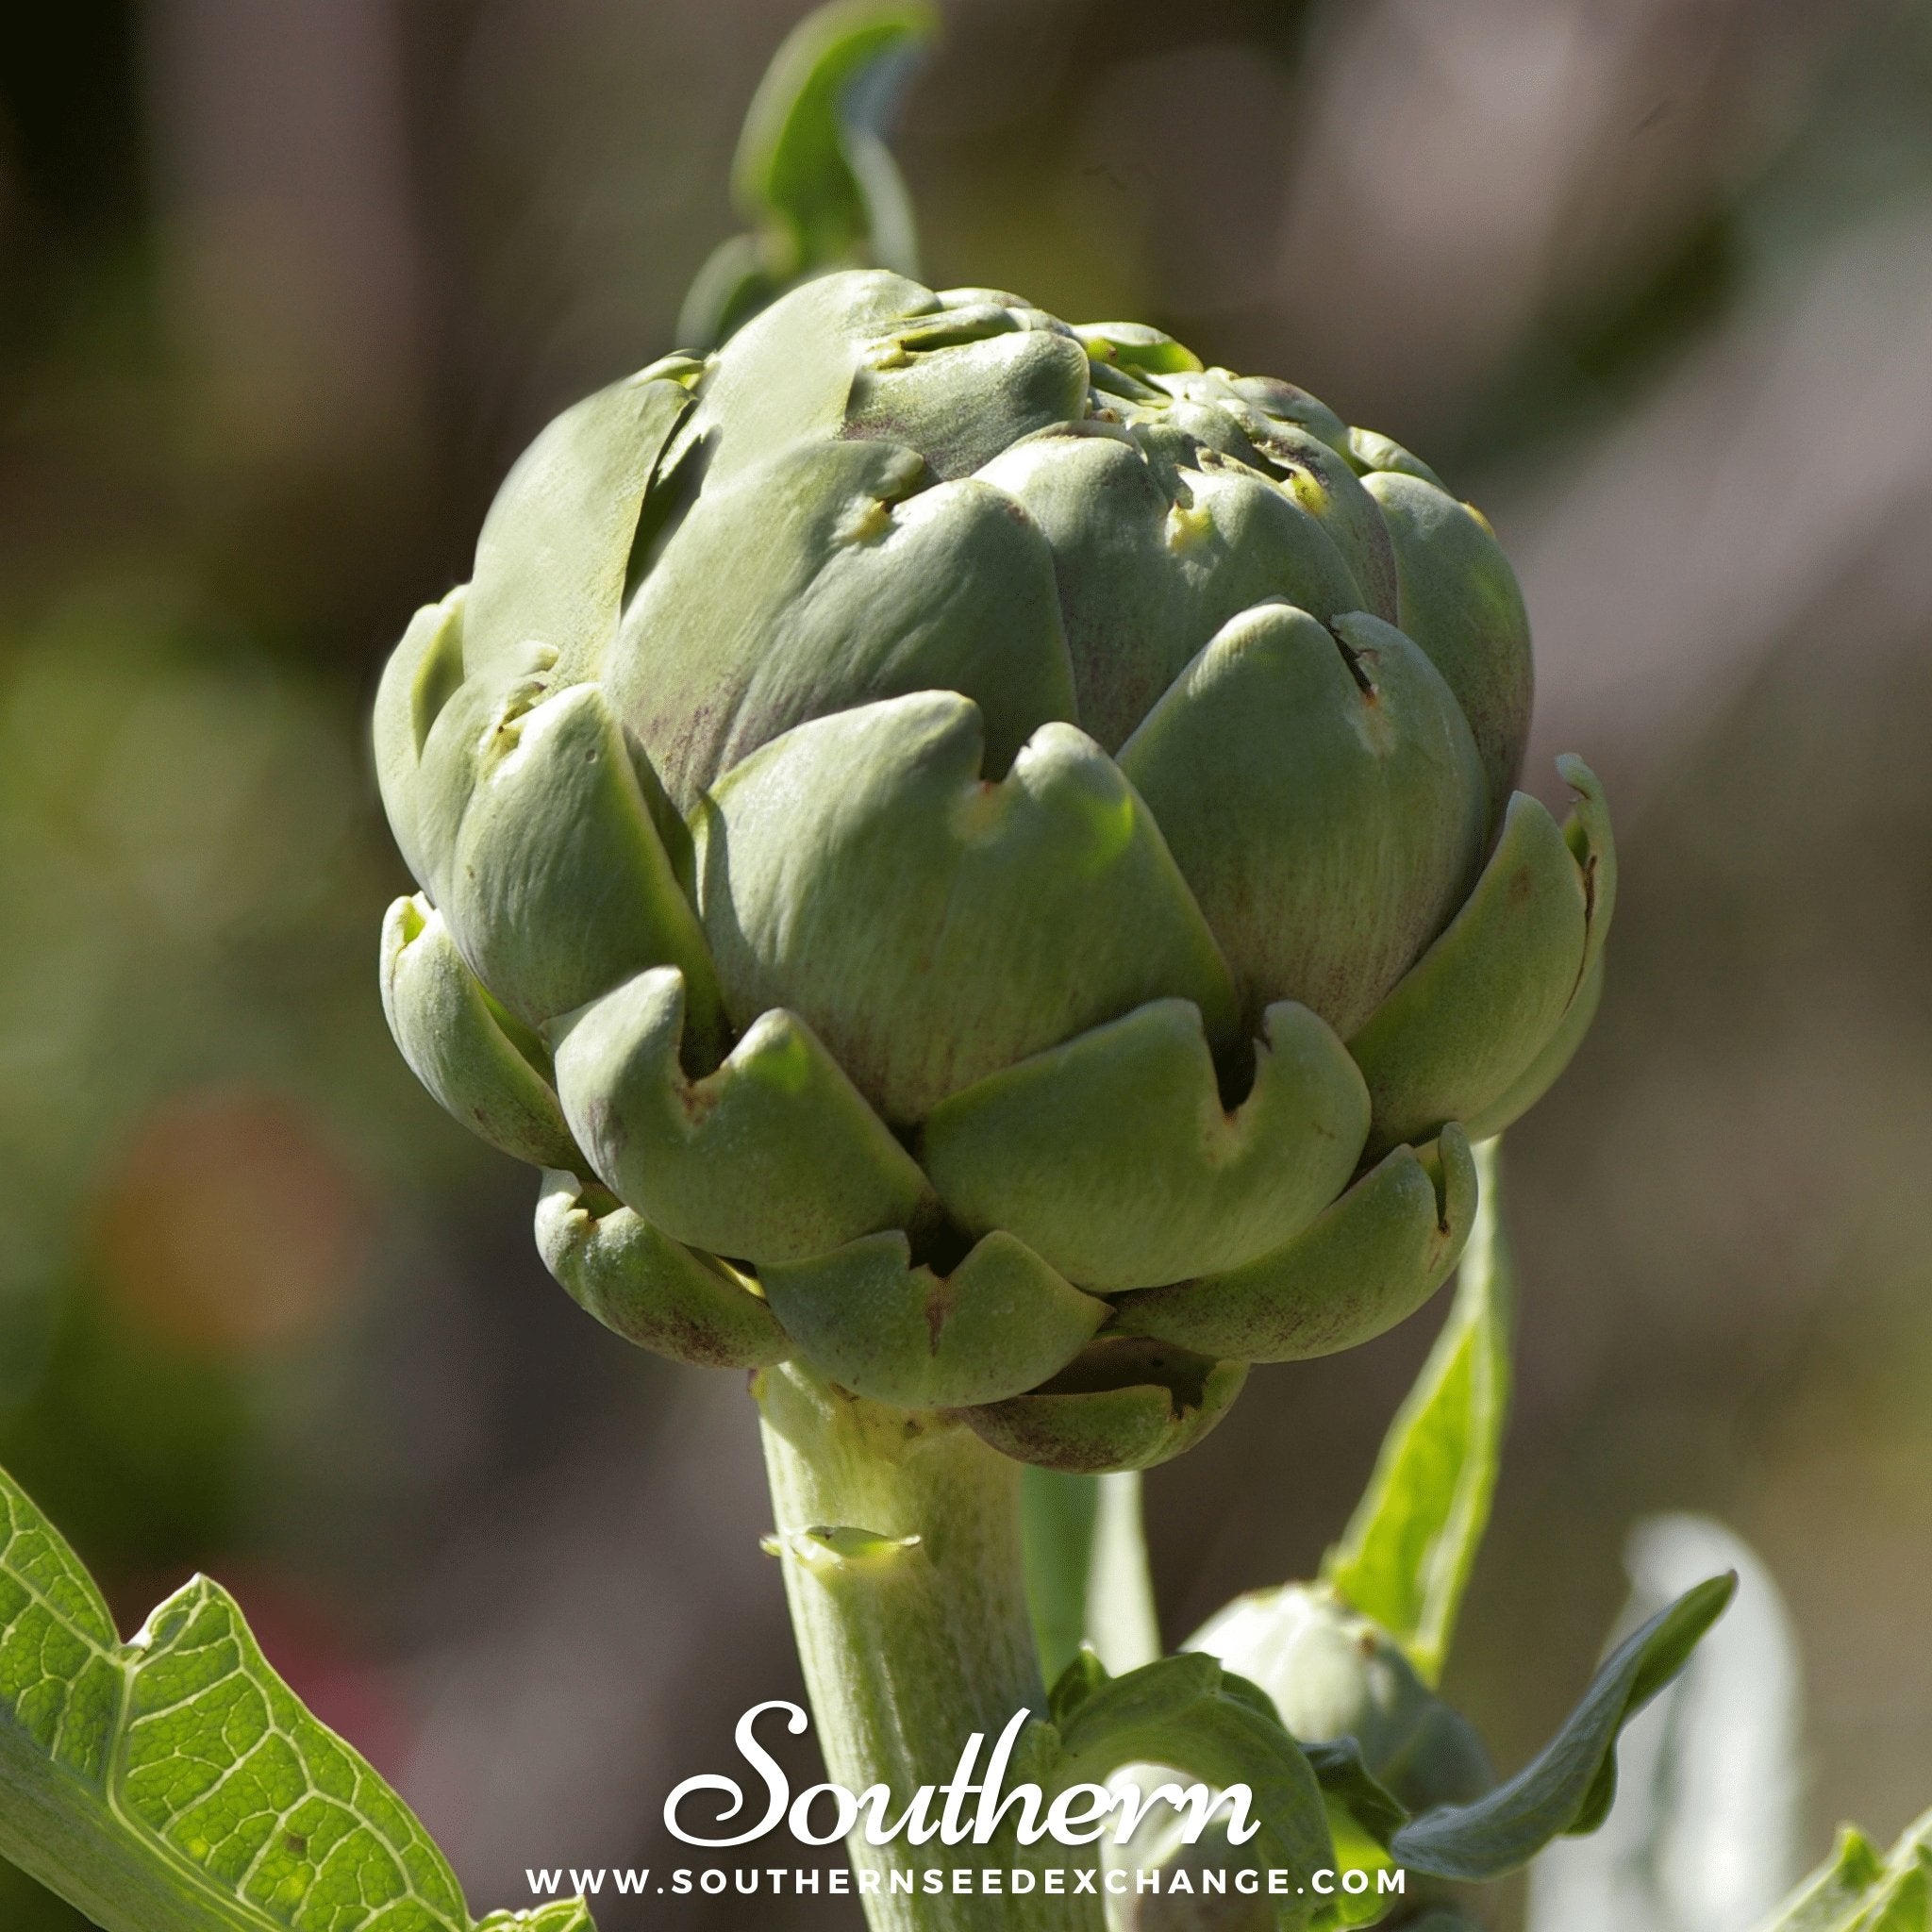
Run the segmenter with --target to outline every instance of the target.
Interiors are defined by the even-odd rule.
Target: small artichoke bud
[[[1268,1693],[1288,1730],[1303,1743],[1356,1740],[1369,1772],[1413,1814],[1440,1806],[1470,1803],[1491,1788],[1494,1776],[1481,1740],[1467,1721],[1427,1689],[1392,1639],[1373,1621],[1354,1612],[1326,1586],[1298,1584],[1250,1593],[1226,1606],[1185,1647],[1208,1653]]]
[[[1475,1207],[1470,1142],[1508,1125],[1562,1070],[1595,1009],[1616,884],[1607,811],[1587,767],[1561,765],[1579,803],[1566,826],[1514,786],[1528,725],[1531,654],[1520,592],[1488,525],[1418,459],[1287,383],[1217,369],[1161,331],[1120,321],[1073,327],[1001,289],[933,290],[886,270],[839,270],[780,292],[703,360],[673,356],[564,412],[511,472],[485,523],[472,582],[417,617],[381,684],[376,762],[395,836],[424,890],[386,940],[386,998],[408,1058],[452,1112],[553,1174],[540,1240],[565,1286],[622,1334],[691,1360],[797,1362],[879,1403],[956,1413],[1003,1452],[1062,1469],[1143,1468],[1198,1441],[1234,1399],[1249,1365],[1355,1345],[1420,1307],[1456,1263]]]

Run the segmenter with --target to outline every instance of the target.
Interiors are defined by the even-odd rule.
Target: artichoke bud
[[[1355,1613],[1326,1586],[1295,1584],[1248,1594],[1229,1604],[1191,1639],[1185,1648],[1208,1653],[1267,1693],[1286,1728],[1304,1744],[1355,1740],[1370,1773],[1414,1815],[1441,1805],[1468,1804],[1490,1790],[1494,1776],[1479,1737],[1467,1721],[1427,1689],[1392,1638],[1372,1620]]]
[[[563,1168],[583,1164],[553,1087],[541,1042],[497,1006],[468,969],[437,911],[419,896],[395,902],[384,922],[381,944],[383,1006],[393,1035],[412,1072],[451,1114],[493,1146],[537,1166]]]
[[[536,439],[491,505],[469,587],[417,616],[381,683],[375,729],[383,799],[425,897],[391,915],[384,998],[408,1061],[452,1112],[551,1171],[539,1242],[566,1288],[620,1334],[691,1360],[803,1361],[878,1402],[957,1414],[1006,1453],[1073,1470],[1147,1466],[1198,1440],[1232,1401],[1250,1361],[1305,1357],[1369,1339],[1421,1304],[1453,1267],[1474,1209],[1470,1141],[1532,1104],[1578,1044],[1601,988],[1616,868],[1601,791],[1582,765],[1561,765],[1579,800],[1567,827],[1510,788],[1526,731],[1531,666],[1520,593],[1490,529],[1414,458],[1288,384],[1213,368],[1158,330],[1118,322],[1074,329],[1005,290],[930,291],[899,274],[848,271],[810,278],[759,310],[703,362],[672,358],[576,405]]]

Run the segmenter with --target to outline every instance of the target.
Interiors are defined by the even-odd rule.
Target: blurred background
[[[547,1282],[529,1241],[530,1175],[463,1135],[402,1070],[375,998],[376,924],[406,879],[375,811],[363,727],[377,664],[413,608],[464,575],[480,511],[515,451],[559,405],[665,351],[686,283],[735,218],[724,183],[741,110],[799,0],[69,0],[0,19],[0,1453],[101,1574],[126,1628],[196,1566],[230,1581],[284,1674],[394,1779],[452,1853],[477,1907],[528,1903],[525,1866],[677,1862],[655,1822],[672,1782],[727,1763],[737,1713],[796,1689],[743,1386],[628,1352]],[[1511,1455],[1449,1685],[1513,1769],[1567,1709],[1622,1599],[1625,1529],[1653,1509],[1712,1511],[1751,1540],[1791,1603],[1809,1711],[1807,1859],[1843,1815],[1888,1835],[1932,1799],[1932,8],[1872,0],[945,0],[946,43],[909,91],[896,142],[922,216],[929,280],[1010,286],[1067,316],[1154,319],[1220,362],[1284,375],[1419,451],[1491,516],[1524,579],[1540,651],[1534,787],[1554,797],[1553,753],[1583,749],[1610,787],[1626,876],[1603,1016],[1570,1075],[1509,1140],[1524,1309]],[[1148,1486],[1169,1640],[1241,1589],[1313,1570],[1441,1314],[1351,1356],[1258,1373],[1221,1432]],[[0,1867],[0,1924],[25,1932],[79,1924]],[[741,1905],[664,1899],[647,1917],[679,1932],[744,1923]],[[850,1907],[763,1905],[767,1926],[853,1924]]]

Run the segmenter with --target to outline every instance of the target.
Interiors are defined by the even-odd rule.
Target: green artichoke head
[[[382,954],[386,1007],[404,1055],[452,1113],[544,1170],[539,1245],[569,1291],[621,1333],[686,1359],[745,1365],[797,1357],[863,1397],[960,1413],[1004,1451],[1090,1471],[1159,1460],[1212,1424],[1252,1362],[1318,1355],[1374,1336],[1425,1300],[1455,1263],[1474,1205],[1469,1146],[1531,1104],[1574,1048],[1595,998],[1613,874],[1602,798],[1581,763],[1564,763],[1579,803],[1567,829],[1513,787],[1528,722],[1532,665],[1521,595],[1487,525],[1416,459],[1283,382],[1232,375],[1142,325],[1072,327],[1002,291],[932,291],[892,273],[851,270],[805,282],[702,359],[670,358],[572,408],[511,471],[483,525],[471,583],[416,617],[383,677],[375,729],[385,806],[422,893],[391,910]]]

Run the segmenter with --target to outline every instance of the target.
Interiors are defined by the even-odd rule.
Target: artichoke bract
[[[1366,1341],[1417,1308],[1454,1267],[1475,1205],[1470,1149],[1535,1100],[1574,1049],[1598,995],[1614,868],[1602,794],[1580,761],[1560,761],[1578,802],[1567,826],[1514,786],[1532,698],[1529,636],[1517,584],[1487,525],[1414,458],[1283,382],[1214,369],[1144,325],[1070,326],[1002,291],[928,291],[888,272],[841,272],[803,283],[702,360],[675,356],[575,405],[545,429],[505,481],[481,531],[472,581],[417,615],[383,676],[375,731],[384,803],[421,894],[393,908],[383,937],[385,1007],[408,1062],[449,1110],[494,1144],[544,1169],[538,1243],[562,1285],[618,1333],[685,1360],[752,1367],[795,1357],[857,1394],[909,1409],[950,1409],[1011,1456],[1080,1471],[1151,1464],[1211,1427],[1253,1362],[1309,1357]]]

